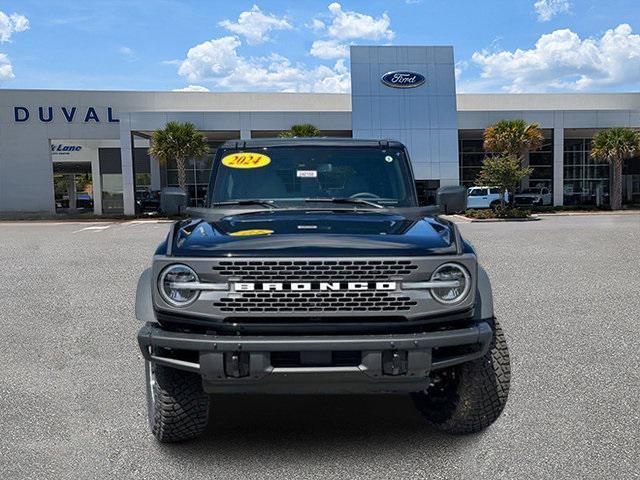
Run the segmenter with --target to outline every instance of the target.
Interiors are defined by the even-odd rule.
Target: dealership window
[[[94,205],[93,202],[93,181],[91,163],[83,161],[75,162],[63,161],[65,162],[53,162],[53,175],[55,206],[56,213],[84,213],[93,212]]]
[[[544,141],[540,149],[529,153],[529,165],[533,170],[529,178],[529,187],[545,187],[552,191],[553,183],[553,133],[549,130],[543,130],[544,137]]]
[[[459,137],[460,177],[462,185],[469,187],[474,185],[483,164],[484,158],[494,154],[490,152],[485,152],[483,146],[483,130],[460,130]],[[545,139],[540,149],[529,153],[529,165],[534,169],[529,178],[529,187],[547,187],[551,192],[553,184],[553,131],[545,128],[542,132]]]
[[[207,156],[201,159],[187,159],[187,188],[191,206],[203,206],[206,198],[208,185],[214,158],[216,153],[217,149],[224,142],[221,141],[217,142],[209,142],[210,152]],[[167,164],[164,170],[165,180],[166,186],[178,187],[178,173],[176,161],[171,159]]]
[[[122,172],[121,163],[121,156],[119,148],[99,148],[100,173],[102,193],[102,208],[103,214],[124,214]]]
[[[573,138],[564,140],[564,205],[593,205],[609,203],[609,184],[610,168],[609,164],[598,161],[591,157],[591,138]]]

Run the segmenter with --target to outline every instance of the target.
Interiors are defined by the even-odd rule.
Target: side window
[[[490,190],[490,194],[495,195],[499,195],[500,193],[500,189],[498,188],[491,188]]]

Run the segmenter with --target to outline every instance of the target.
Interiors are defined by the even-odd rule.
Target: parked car
[[[153,190],[149,191],[136,191],[136,201],[138,209],[141,213],[154,213],[160,211],[160,191]]]
[[[472,209],[495,208],[500,204],[501,195],[500,188],[496,187],[489,187],[482,186],[478,187],[472,187],[468,189],[468,193],[467,208]],[[509,202],[509,197],[508,193],[505,193],[505,202]]]
[[[552,205],[552,196],[550,190],[545,187],[535,187],[526,189],[521,192],[514,195],[514,202],[516,206],[547,205]]]
[[[440,189],[436,196],[447,204],[420,208],[407,150],[400,142],[350,139],[296,138],[229,141],[217,149],[205,208],[190,209],[191,218],[174,223],[138,283],[134,312],[143,325],[137,337],[145,363],[148,416],[151,431],[161,443],[188,440],[206,431],[216,395],[233,394],[410,393],[416,407],[429,424],[452,434],[478,433],[499,418],[507,400],[510,380],[509,356],[506,341],[493,309],[491,284],[471,245],[462,239],[456,225],[437,214],[452,214],[465,200],[465,189]]]

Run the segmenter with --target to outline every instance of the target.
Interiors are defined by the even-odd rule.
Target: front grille
[[[526,198],[520,198],[516,197],[515,200],[515,204],[522,205],[532,205],[534,202],[534,198],[524,197]]]
[[[230,279],[265,282],[270,281],[352,281],[385,280],[408,275],[419,267],[410,260],[292,260],[253,261],[249,260],[237,261],[221,261],[212,268],[219,275]]]
[[[298,292],[270,292],[248,292],[236,293],[234,297],[224,297],[213,304],[223,312],[241,313],[280,312],[383,312],[406,311],[418,303],[400,292],[366,291],[320,291]]]

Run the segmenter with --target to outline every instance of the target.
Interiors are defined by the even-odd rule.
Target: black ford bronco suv
[[[509,356],[504,336],[494,315],[490,282],[471,245],[462,239],[456,225],[436,215],[449,207],[419,207],[411,164],[405,147],[399,142],[317,138],[229,141],[217,150],[205,207],[189,211],[192,218],[174,223],[165,241],[156,249],[152,267],[143,273],[137,287],[136,317],[145,324],[137,336],[145,360],[149,421],[152,432],[160,442],[180,441],[198,436],[206,429],[210,413],[210,396],[228,393],[409,393],[427,422],[444,431],[457,434],[479,432],[496,420],[506,404],[510,379]],[[466,205],[464,188],[460,200]]]

